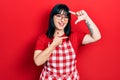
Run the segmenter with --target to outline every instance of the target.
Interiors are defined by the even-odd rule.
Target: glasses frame
[[[57,14],[55,15],[58,20],[60,20],[64,19],[66,21],[69,19],[67,15],[63,14]]]

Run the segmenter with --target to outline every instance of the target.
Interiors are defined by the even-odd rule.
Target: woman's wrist
[[[52,42],[50,45],[50,47],[54,48],[53,49],[57,46]]]
[[[87,15],[84,20],[87,22],[88,21],[90,21],[90,17]]]

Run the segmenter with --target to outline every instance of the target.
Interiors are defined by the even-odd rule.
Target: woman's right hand
[[[57,35],[56,35],[53,40],[52,45],[56,46],[55,47],[61,44],[62,44],[62,40],[68,38],[67,36],[61,37],[60,37]]]

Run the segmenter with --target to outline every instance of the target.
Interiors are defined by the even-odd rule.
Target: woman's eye
[[[61,15],[56,15],[57,17],[61,17]]]

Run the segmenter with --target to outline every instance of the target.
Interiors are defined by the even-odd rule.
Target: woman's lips
[[[60,23],[59,21],[59,24],[60,26],[64,26],[64,23]]]

